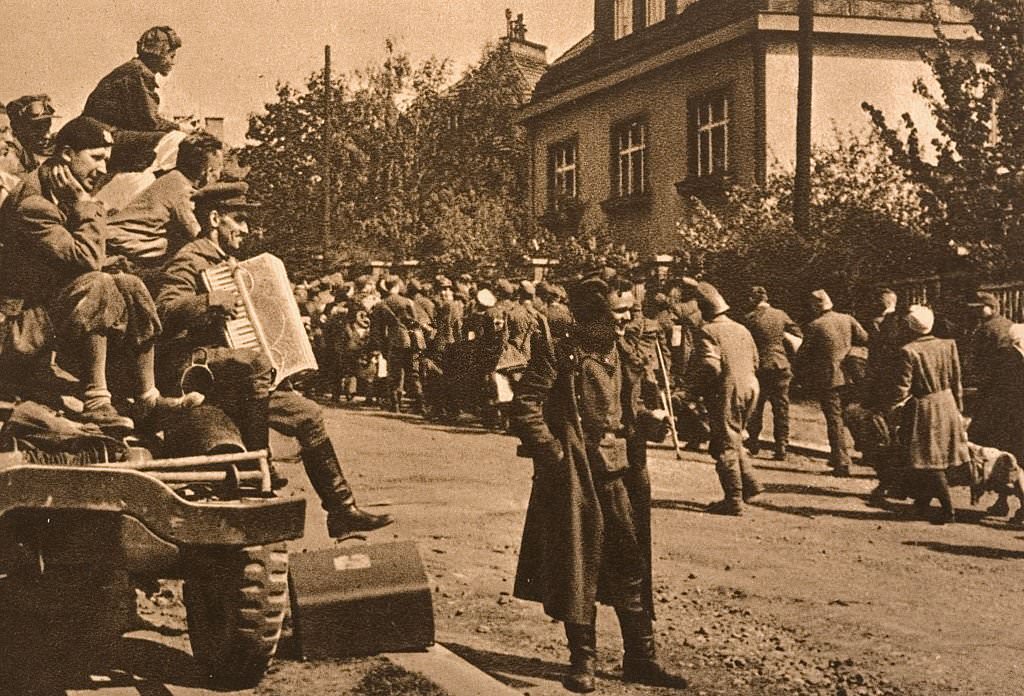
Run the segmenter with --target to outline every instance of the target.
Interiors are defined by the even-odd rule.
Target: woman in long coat
[[[570,671],[564,683],[567,689],[579,692],[594,691],[596,601],[614,606],[622,629],[624,649],[623,676],[625,681],[682,688],[687,681],[664,670],[656,661],[649,573],[650,545],[644,528],[649,509],[633,509],[645,505],[642,488],[645,478],[628,475],[631,465],[626,443],[636,436],[639,423],[658,419],[638,403],[628,403],[638,392],[629,387],[629,359],[622,354],[615,330],[618,317],[628,318],[632,297],[621,307],[613,306],[609,297],[622,300],[621,293],[611,293],[603,280],[585,280],[573,294],[572,310],[578,321],[570,336],[554,344],[549,330],[543,330],[533,346],[530,362],[517,387],[512,412],[512,427],[534,461],[535,473],[520,552],[514,594],[520,598],[543,603],[546,614],[564,623],[570,651]]]
[[[898,444],[904,464],[912,470],[917,482],[914,504],[921,513],[925,513],[933,497],[938,497],[942,512],[932,520],[939,524],[955,520],[945,469],[970,461],[966,435],[961,414],[963,406],[960,363],[955,341],[948,339],[940,339],[930,335],[934,322],[934,315],[928,307],[915,305],[910,307],[906,319],[907,327],[916,337],[900,348],[892,406],[904,403],[898,436]]]

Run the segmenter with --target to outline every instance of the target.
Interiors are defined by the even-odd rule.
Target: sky
[[[553,60],[592,30],[594,0],[226,0],[5,0],[0,32],[0,103],[25,94],[48,93],[65,120],[79,114],[90,91],[106,73],[135,55],[135,42],[145,29],[155,25],[170,25],[183,39],[176,66],[161,88],[164,115],[224,116],[226,141],[233,145],[243,142],[248,115],[274,99],[277,81],[301,85],[309,75],[323,66],[324,44],[332,47],[332,69],[337,74],[380,62],[388,38],[417,61],[433,56],[452,59],[457,73],[478,59],[485,44],[505,35],[505,8],[524,14],[528,40],[548,46],[548,60]]]

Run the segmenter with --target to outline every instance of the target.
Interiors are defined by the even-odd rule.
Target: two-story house
[[[771,166],[792,167],[795,151],[797,72],[797,0],[594,0],[594,31],[550,65],[521,114],[530,145],[531,203],[535,220],[553,219],[549,213],[557,203],[573,199],[586,227],[606,225],[641,251],[653,252],[674,247],[676,224],[685,218],[691,196],[716,190],[723,180],[762,181]],[[913,81],[931,74],[919,54],[936,40],[923,2],[916,0],[815,0],[813,139],[822,144],[839,131],[860,130],[870,125],[860,105],[867,100],[893,116],[908,111],[924,124],[930,120],[925,102],[913,95]],[[965,13],[941,2],[938,7],[950,39],[967,38],[972,31]]]

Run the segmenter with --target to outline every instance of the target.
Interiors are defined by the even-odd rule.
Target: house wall
[[[925,100],[913,93],[914,81],[921,77],[935,94],[937,87],[928,67],[921,59],[919,52],[926,44],[905,39],[898,41],[864,37],[818,37],[816,42],[813,72],[812,137],[816,144],[828,145],[835,142],[836,133],[867,133],[871,128],[870,116],[862,108],[862,102],[867,101],[883,111],[891,125],[900,124],[902,113],[909,113],[920,129],[922,143],[928,143],[938,134]],[[795,40],[787,37],[766,40],[765,72],[767,157],[769,164],[792,170],[795,154],[795,130],[797,83],[797,50]]]
[[[627,240],[640,251],[650,253],[674,248],[675,225],[685,215],[685,202],[676,191],[675,183],[685,178],[688,171],[687,101],[692,97],[729,87],[732,97],[731,161],[737,178],[752,181],[756,171],[757,140],[755,127],[754,50],[750,41],[739,41],[649,74],[535,118],[528,124],[532,149],[534,218],[541,215],[547,207],[547,152],[550,144],[576,136],[578,140],[578,170],[580,197],[588,203],[583,226],[592,228],[607,224],[621,240]],[[642,114],[647,116],[649,127],[648,162],[649,169],[650,199],[648,207],[605,214],[600,204],[611,196],[611,128],[618,122]]]

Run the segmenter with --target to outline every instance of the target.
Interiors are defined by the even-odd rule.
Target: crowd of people
[[[713,284],[683,275],[656,275],[639,284],[600,261],[560,283],[453,274],[403,278],[389,273],[327,278],[293,287],[321,368],[296,385],[277,378],[266,354],[227,346],[224,324],[242,312],[237,294],[205,285],[203,272],[232,261],[249,232],[247,184],[223,178],[224,145],[208,132],[188,132],[160,115],[155,74],[169,74],[182,41],[170,27],[152,27],[138,40],[137,56],[100,79],[82,114],[50,133],[57,110],[45,95],[26,95],[6,105],[11,126],[0,173],[0,387],[17,398],[53,402],[51,391],[72,390],[82,406],[69,415],[105,433],[159,432],[215,408],[231,417],[246,448],[266,449],[269,427],[297,440],[306,472],[327,513],[328,532],[334,537],[380,528],[393,520],[358,508],[318,406],[299,390],[451,423],[468,413],[521,439],[520,455],[533,461],[535,472],[515,586],[516,596],[542,602],[549,615],[565,624],[571,663],[565,686],[580,693],[594,690],[595,603],[613,604],[624,636],[623,678],[631,682],[682,688],[687,682],[656,661],[651,592],[650,511],[647,445],[672,435],[677,447],[709,450],[724,494],[708,512],[735,516],[764,491],[750,457],[760,451],[765,406],[772,407],[774,459],[789,457],[789,393],[795,379],[820,406],[827,427],[830,465],[836,476],[849,476],[854,442],[880,481],[869,502],[911,497],[918,513],[940,524],[956,521],[948,486],[962,482],[1001,493],[990,513],[1008,515],[1007,491],[1023,499],[1017,462],[1024,454],[1024,327],[1000,316],[998,298],[982,291],[972,299],[979,323],[967,339],[979,391],[968,432],[959,351],[950,326],[925,305],[901,306],[893,290],[879,291],[876,315],[864,323],[836,309],[823,288],[806,298],[813,319],[801,325],[771,303],[766,287],[750,287],[744,314],[735,312]],[[217,387],[202,389],[188,377],[199,364]],[[134,191],[115,175],[134,172]]]
[[[238,294],[206,287],[201,274],[215,265],[229,263],[249,231],[247,218],[252,207],[245,182],[222,180],[225,147],[217,137],[201,131],[184,132],[181,125],[160,115],[156,76],[170,73],[182,41],[170,26],[147,29],[136,44],[137,55],[99,80],[81,115],[68,120],[55,134],[50,132],[58,111],[45,94],[27,95],[11,101],[5,108],[10,124],[0,181],[0,375],[4,393],[11,398],[53,404],[82,424],[110,436],[178,434],[166,443],[169,450],[198,444],[190,436],[213,409],[228,415],[246,449],[266,449],[269,427],[297,440],[304,469],[326,512],[328,532],[334,538],[391,524],[391,516],[368,513],[357,506],[318,406],[285,383],[277,384],[269,358],[257,350],[229,348],[224,323],[242,310]],[[192,391],[185,376],[200,355],[217,388]],[[79,398],[80,408],[69,408],[65,393]],[[286,483],[275,471],[274,486]]]
[[[1015,467],[1002,467],[995,477],[978,462],[982,446],[1024,457],[1018,428],[1006,425],[1014,383],[996,375],[1018,373],[1024,328],[1001,316],[997,297],[982,291],[967,304],[976,312],[977,325],[960,332],[924,305],[900,306],[895,291],[883,287],[869,300],[876,313],[863,321],[835,309],[825,289],[811,292],[802,325],[771,303],[765,287],[751,287],[742,313],[735,313],[711,285],[682,275],[635,281],[600,263],[588,271],[633,299],[625,331],[644,345],[644,367],[649,378],[644,396],[649,407],[670,410],[675,433],[685,448],[697,451],[706,445],[718,462],[725,498],[711,511],[735,515],[762,491],[748,457],[759,454],[766,407],[772,409],[772,457],[783,462],[788,457],[790,391],[795,379],[824,415],[829,450],[828,463],[836,477],[849,476],[855,444],[880,480],[869,501],[879,505],[888,497],[913,497],[923,514],[943,523],[955,520],[944,472],[961,467],[996,490],[1015,489]],[[434,421],[455,422],[463,413],[475,416],[483,425],[517,434],[511,422],[512,406],[538,339],[569,336],[575,323],[564,285],[543,281],[475,278],[468,274],[404,279],[392,274],[364,275],[348,280],[339,274],[295,286],[295,293],[322,370],[303,386],[336,401],[360,399],[392,411],[407,410]],[[964,419],[964,378],[955,334],[968,349],[978,392],[970,443]],[[726,383],[721,394],[709,385],[708,370]],[[1002,496],[991,512],[1008,515],[1006,498]],[[942,505],[938,517],[925,509],[933,497]]]

